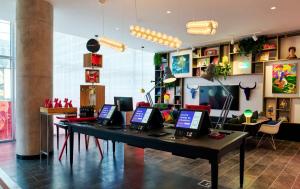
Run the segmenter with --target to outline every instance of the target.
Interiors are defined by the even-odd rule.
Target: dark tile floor
[[[17,160],[15,157],[15,143],[4,143],[0,144],[0,168],[4,170],[9,176],[23,188],[86,188],[100,188],[109,189],[122,188],[135,189],[148,188],[185,189],[202,188],[196,184],[203,179],[210,180],[210,166],[208,161],[200,159],[193,160],[179,157],[163,152],[154,150],[146,149],[144,153],[142,149],[130,147],[121,143],[116,145],[116,155],[113,157],[111,143],[107,152],[106,142],[103,143],[104,153],[104,159],[99,160],[99,153],[92,141],[89,151],[85,152],[83,143],[79,154],[76,146],[73,169],[71,170],[69,165],[69,161],[64,154],[63,160],[59,163],[57,149],[47,166],[47,160],[29,160],[31,161]],[[249,141],[247,145],[245,172],[245,188],[254,189],[263,189],[267,188],[274,189],[300,189],[300,143],[285,141],[277,141],[278,149],[274,152],[267,143],[258,149],[254,147],[255,141]],[[228,189],[239,188],[239,158],[238,151],[229,154],[222,159],[219,171],[219,188]]]

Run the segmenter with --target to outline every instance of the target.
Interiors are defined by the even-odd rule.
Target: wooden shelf
[[[278,111],[283,111],[288,112],[292,110],[288,109],[275,109]]]
[[[270,51],[277,50],[277,48],[270,48],[266,49],[262,49],[261,51]]]

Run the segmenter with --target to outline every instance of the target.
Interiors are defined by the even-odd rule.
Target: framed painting
[[[171,59],[170,66],[171,70],[175,77],[179,78],[190,77],[192,76],[192,50],[184,50],[186,51],[175,52],[170,54]]]
[[[296,93],[297,75],[297,67],[296,63],[288,63],[284,64],[273,64],[272,71],[272,93],[279,94],[294,94]]]
[[[85,81],[88,83],[99,83],[99,77],[100,73],[99,70],[86,69],[85,72]]]

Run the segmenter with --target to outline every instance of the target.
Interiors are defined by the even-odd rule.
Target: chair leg
[[[99,144],[98,138],[95,137],[96,146],[98,147],[101,157],[100,159],[103,159],[103,154],[100,143]]]
[[[270,141],[271,139],[271,144],[274,150],[276,150],[276,147],[275,142],[273,136],[275,135],[271,135],[270,139],[271,137]]]
[[[263,138],[265,135],[266,134],[263,134],[258,143],[256,147],[259,147]]]
[[[57,149],[59,149],[59,128],[56,124],[56,128],[57,140]]]
[[[68,133],[68,129],[65,129],[65,140],[67,137]],[[66,147],[65,145],[66,151],[66,156],[67,154],[68,149],[67,151],[68,146],[68,143],[66,139]]]
[[[67,145],[67,141],[70,135],[69,132],[66,137],[61,151],[59,157],[59,161],[61,161],[63,153]],[[66,149],[66,151],[67,151],[67,150]]]

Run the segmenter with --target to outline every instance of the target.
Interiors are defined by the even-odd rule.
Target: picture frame
[[[192,50],[186,50],[182,51],[176,52],[170,54],[170,67],[175,77],[179,78],[192,77],[192,72],[193,68],[192,67],[193,65]]]
[[[91,69],[86,69],[85,72],[85,82],[88,83],[99,83],[100,81],[100,72],[99,70]]]

